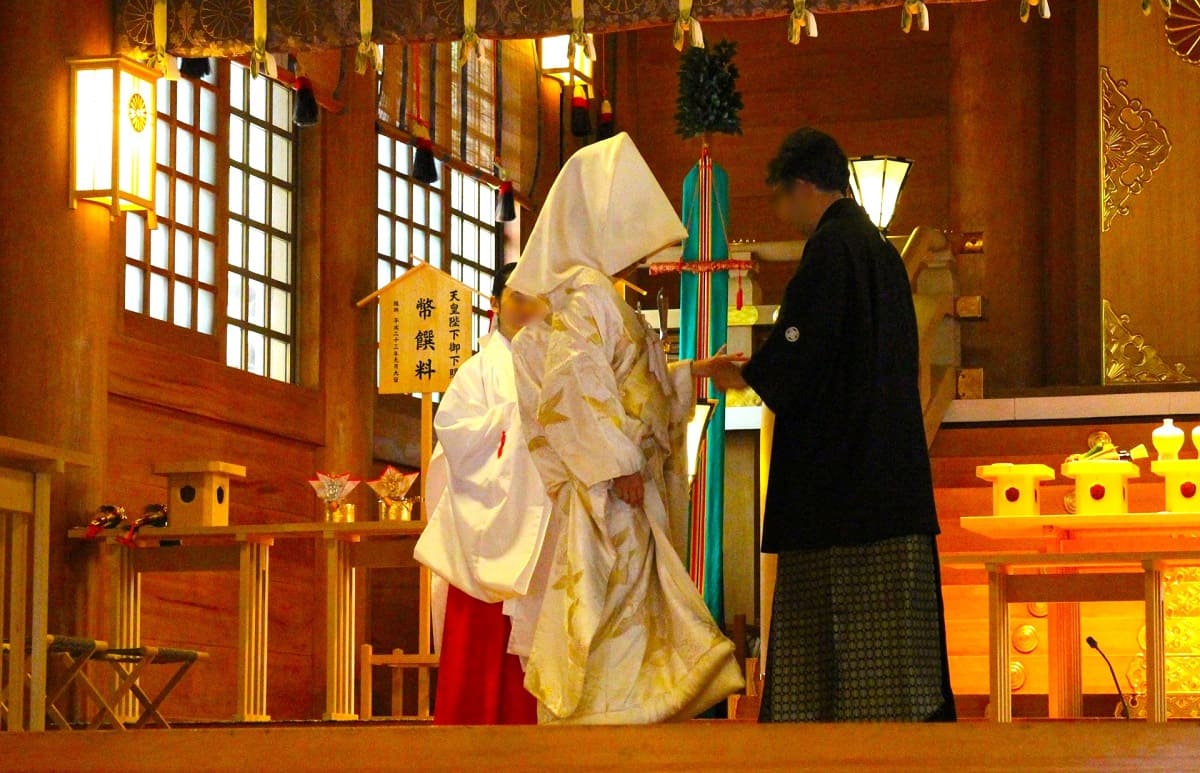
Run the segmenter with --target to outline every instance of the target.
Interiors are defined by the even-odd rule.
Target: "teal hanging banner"
[[[728,260],[728,176],[724,169],[714,164],[705,145],[700,161],[686,176],[683,186],[683,219],[689,235],[684,246],[681,279],[680,360],[711,357],[727,343],[728,269],[710,266],[713,262]],[[716,403],[701,452],[693,488],[689,538],[691,575],[714,619],[721,626],[724,622],[723,564],[724,473],[725,465],[725,397],[706,380],[700,380],[696,400],[712,399]],[[687,270],[687,264],[697,264],[694,270]]]

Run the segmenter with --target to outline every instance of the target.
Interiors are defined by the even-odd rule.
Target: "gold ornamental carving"
[[[1131,321],[1129,315],[1119,314],[1113,309],[1109,300],[1102,301],[1104,332],[1104,383],[1111,384],[1169,383],[1195,382],[1196,378],[1184,372],[1186,368],[1180,363],[1169,365],[1163,360],[1154,347],[1147,344],[1143,336],[1132,330],[1130,326]]]
[[[1200,567],[1186,567],[1163,572],[1165,655],[1168,716],[1172,718],[1200,718]],[[1137,640],[1142,653],[1131,658],[1125,671],[1125,679],[1135,696],[1131,704],[1133,717],[1145,717],[1145,704],[1141,699],[1146,692],[1145,634],[1144,628],[1138,631]]]
[[[1164,30],[1169,46],[1179,57],[1190,64],[1200,65],[1200,0],[1174,0],[1164,23]]]
[[[1100,66],[1102,107],[1102,150],[1104,171],[1103,192],[1103,230],[1108,232],[1117,216],[1129,216],[1131,199],[1140,193],[1170,153],[1171,146],[1167,132],[1138,98],[1129,96],[1126,92],[1127,80],[1114,80],[1107,66]]]

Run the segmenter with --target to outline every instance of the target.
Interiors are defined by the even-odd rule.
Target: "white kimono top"
[[[429,521],[415,548],[415,557],[443,581],[486,603],[500,602],[526,594],[546,528],[548,500],[525,443],[517,406],[512,358],[509,340],[496,331],[483,339],[479,353],[464,362],[441,401],[434,422],[439,442],[429,463],[426,491]],[[434,582],[434,641],[440,643],[446,588]]]

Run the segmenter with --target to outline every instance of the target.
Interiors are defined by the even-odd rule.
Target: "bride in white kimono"
[[[546,582],[526,669],[525,687],[538,699],[540,723],[647,723],[691,718],[745,686],[730,642],[715,625],[670,539],[670,524],[684,524],[688,505],[684,448],[687,423],[695,406],[694,377],[708,371],[710,361],[680,362],[668,368],[658,335],[616,292],[611,278],[685,237],[683,225],[632,141],[624,133],[580,150],[567,163],[551,189],[509,286],[523,293],[547,298],[552,312],[546,320],[526,327],[513,341],[518,400],[529,449],[553,506],[541,560]]]

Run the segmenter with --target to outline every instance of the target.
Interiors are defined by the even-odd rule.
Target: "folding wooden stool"
[[[108,663],[118,676],[118,686],[107,699],[102,698],[98,691],[92,690],[93,695],[102,707],[88,727],[96,730],[108,716],[117,729],[126,729],[126,725],[117,718],[114,707],[128,695],[132,694],[144,709],[132,727],[142,728],[153,719],[165,728],[171,728],[158,709],[195,662],[209,659],[208,653],[199,651],[160,647],[143,646],[131,648],[109,649],[94,656],[95,660]],[[152,700],[136,682],[143,672],[150,665],[174,665],[178,668]]]
[[[88,679],[83,669],[90,659],[107,649],[107,644],[103,641],[79,637],[56,635],[47,635],[46,644],[49,656],[57,656],[62,661],[65,669],[58,684],[53,690],[47,690],[46,711],[57,726],[65,730],[72,729],[70,724],[56,704],[75,680],[79,679],[81,684],[95,694],[95,689]],[[0,698],[0,716],[7,714],[7,707]],[[6,641],[3,645],[3,652],[6,656],[10,650],[10,646]],[[0,697],[5,693],[6,688],[0,688]],[[27,681],[31,679],[31,675],[27,673],[25,677]]]

